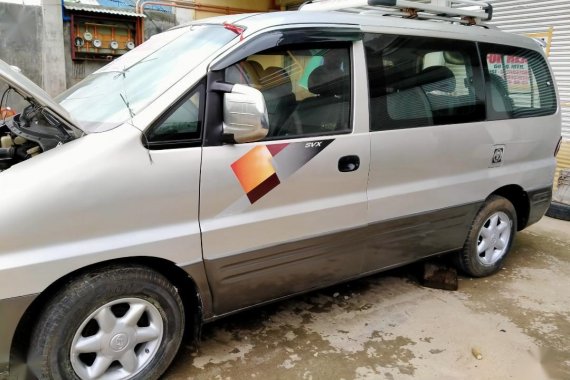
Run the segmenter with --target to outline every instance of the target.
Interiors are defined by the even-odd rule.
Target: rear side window
[[[542,116],[549,115],[555,113],[557,108],[555,91],[548,67],[541,55],[536,52],[524,49],[490,44],[481,44],[487,84],[488,112],[490,120],[496,120]]]
[[[351,58],[349,44],[318,44],[317,45],[285,46],[260,52],[225,69],[225,80],[230,83],[244,84],[259,89],[264,96],[267,107],[269,120],[269,132],[266,139],[298,138],[308,136],[347,133],[351,132],[350,115],[351,93]]]
[[[364,39],[366,53],[370,94],[371,130],[375,131],[480,121],[485,119],[485,108],[483,100],[483,81],[475,43],[431,38],[372,34],[367,34]]]

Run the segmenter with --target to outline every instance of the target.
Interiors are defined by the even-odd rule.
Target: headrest
[[[258,62],[254,60],[247,60],[247,61],[255,71],[259,78],[260,77],[263,75],[264,70],[262,65]]]
[[[248,79],[249,85],[255,85],[259,84],[259,75],[255,67],[253,63],[252,65],[252,61],[243,61],[239,64],[242,69],[244,73],[247,77]]]
[[[259,85],[259,76],[256,70],[250,61],[242,61],[231,66],[226,69],[225,80],[231,83],[249,85],[257,88]]]
[[[324,66],[319,66],[311,72],[308,78],[308,88],[311,93],[319,95],[331,96],[332,95],[342,95],[349,83],[348,80],[348,76],[339,69],[333,68],[328,68]]]
[[[271,66],[264,70],[260,77],[260,83],[262,87],[262,91],[270,90],[277,88],[285,93],[292,93],[292,83],[288,74],[286,70],[282,68],[274,66]]]
[[[465,65],[465,57],[461,52],[453,51],[445,51],[444,53],[443,51],[443,56],[446,63],[457,65]]]
[[[425,69],[421,72],[419,81],[421,86],[427,87],[427,91],[432,91],[437,90],[448,93],[454,92],[456,88],[456,83],[455,76],[452,71],[448,67],[442,66],[432,66]]]
[[[241,71],[238,67],[238,65],[232,65],[225,70],[225,81],[235,84],[245,84],[245,80],[244,79]]]

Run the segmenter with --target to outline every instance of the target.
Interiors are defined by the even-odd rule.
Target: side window
[[[176,105],[166,116],[147,133],[148,142],[152,145],[163,143],[174,143],[200,139],[202,121],[201,112],[201,105],[203,93],[203,86],[199,85],[196,89],[191,92],[190,95]]]
[[[557,108],[555,91],[548,67],[541,55],[536,52],[524,49],[488,44],[481,44],[487,80],[488,112],[490,120],[495,120],[541,116],[555,113]]]
[[[225,72],[225,81],[232,83],[245,84],[259,89],[263,94],[267,105],[269,121],[269,132],[266,139],[293,138],[316,135],[346,133],[351,131],[350,118],[351,90],[351,65],[349,45],[330,45],[322,44],[317,47],[305,46],[299,47],[287,46],[261,52],[250,57],[227,68]]]
[[[366,34],[364,40],[367,62],[370,98],[371,130],[375,131],[471,122],[485,120],[481,72],[475,43],[442,39],[374,34]]]

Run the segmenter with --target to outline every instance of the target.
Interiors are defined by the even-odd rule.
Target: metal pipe
[[[211,5],[197,4],[197,3],[180,0],[173,0],[165,1],[155,0],[153,1],[137,0],[135,6],[135,13],[144,14],[144,7],[148,5],[159,5],[177,8],[190,9],[214,13],[228,14],[233,14],[257,12],[265,12],[265,10],[259,10],[239,8],[227,7]],[[138,45],[144,42],[144,21],[142,17],[136,19],[136,44]]]
[[[192,9],[210,12],[213,13],[230,14],[263,12],[267,10],[261,10],[220,6],[203,4],[181,0],[171,0],[164,2],[169,4],[176,4],[176,8],[180,4],[186,7],[190,7],[187,9]],[[142,13],[144,7],[141,7],[141,3],[145,3],[145,0],[137,0],[135,6],[135,12]]]
[[[143,14],[145,5],[159,5],[178,8],[189,9],[195,9],[195,7],[190,4],[177,4],[173,2],[161,1],[143,1],[140,4],[140,0],[137,0],[136,8],[136,12]],[[142,17],[138,17],[136,21],[136,45],[141,45],[144,41],[144,22]]]

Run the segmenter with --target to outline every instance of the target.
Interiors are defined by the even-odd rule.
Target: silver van
[[[156,379],[168,368],[184,337],[197,341],[202,324],[241,310],[410,263],[434,255],[453,252],[461,271],[474,277],[487,276],[499,270],[510,249],[516,232],[540,220],[550,203],[557,144],[561,135],[561,119],[555,83],[541,47],[534,40],[505,33],[486,24],[493,10],[488,4],[464,0],[469,8],[447,8],[399,0],[354,0],[310,2],[301,11],[227,16],[203,20],[159,34],[53,99],[4,62],[0,62],[0,74],[12,99],[20,97],[30,104],[17,115],[2,119],[0,157],[2,208],[0,227],[0,364],[15,377],[27,372],[40,379]]]

